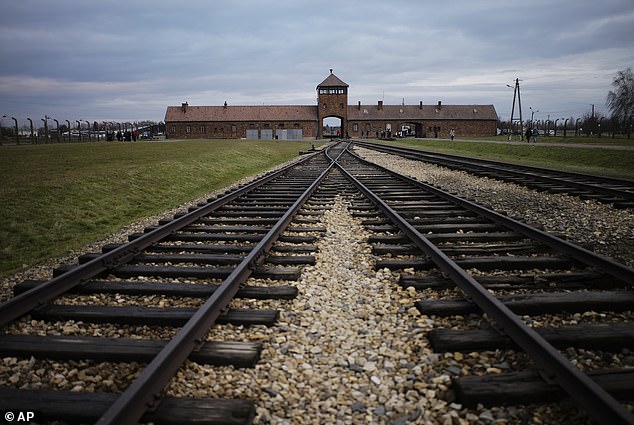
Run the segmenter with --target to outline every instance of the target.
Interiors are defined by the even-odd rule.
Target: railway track
[[[83,256],[79,264],[60,268],[51,282],[24,282],[16,287],[17,297],[0,306],[1,323],[11,331],[0,336],[3,356],[138,362],[146,365],[121,394],[3,389],[0,408],[36,410],[42,418],[114,424],[136,423],[139,419],[159,423],[250,423],[256,411],[253,402],[242,400],[183,399],[163,397],[164,388],[185,361],[250,367],[258,361],[260,345],[236,341],[214,341],[205,335],[213,323],[274,324],[278,312],[228,309],[233,298],[292,298],[299,289],[291,285],[249,285],[249,277],[288,281],[299,277],[301,264],[310,264],[315,241],[323,231],[317,219],[338,194],[355,194],[352,208],[374,235],[370,240],[377,259],[376,268],[402,271],[400,284],[424,295],[441,290],[443,300],[422,299],[416,307],[430,317],[449,317],[455,329],[436,329],[428,336],[437,351],[453,353],[514,349],[529,353],[532,370],[518,372],[531,375],[537,386],[521,393],[519,403],[542,400],[527,397],[542,393],[546,381],[549,397],[568,395],[600,423],[634,423],[632,416],[614,397],[632,399],[632,368],[606,371],[589,378],[554,347],[581,347],[612,352],[633,348],[634,328],[631,323],[633,270],[447,193],[359,159],[339,144],[326,154],[318,154],[200,206],[183,215],[131,237],[129,244],[104,247],[104,253]],[[66,337],[57,327],[71,321],[175,327],[172,340]],[[484,392],[485,382],[502,376],[467,376],[459,369],[452,384],[460,404],[518,403],[517,399],[505,398],[512,391]],[[543,315],[564,310],[573,313],[600,311],[608,316],[623,314],[619,324],[548,329],[535,326]],[[52,325],[46,336],[20,334],[20,321],[43,320]],[[483,314],[478,329],[470,330],[461,320]],[[137,297],[150,295],[160,300],[156,306],[141,305]],[[504,376],[512,389],[518,386],[517,376]],[[179,300],[188,300],[192,305],[183,308]],[[96,305],[90,296],[105,300]],[[42,401],[34,408],[33,399]]]
[[[585,199],[591,199],[610,204],[617,208],[634,208],[634,181],[616,179],[513,164],[481,159],[469,158],[446,154],[426,152],[415,149],[365,142],[354,141],[358,145],[370,149],[401,156],[410,159],[431,163],[452,169],[464,171],[479,176],[492,178],[525,186],[535,190],[561,194],[567,194]]]
[[[279,315],[276,310],[232,309],[229,305],[235,297],[262,299],[294,297],[298,289],[292,286],[252,286],[245,283],[250,277],[288,281],[298,278],[301,265],[313,263],[312,244],[321,229],[313,226],[322,206],[306,204],[332,165],[322,154],[317,154],[228,193],[168,222],[147,230],[144,234],[131,235],[129,244],[106,246],[103,253],[83,256],[80,263],[56,269],[52,281],[25,281],[14,288],[15,297],[0,305],[0,323],[14,330],[20,328],[20,321],[44,321],[49,324],[43,335],[23,335],[18,331],[0,335],[0,351],[3,357],[31,357],[51,359],[146,363],[121,394],[101,392],[4,389],[0,390],[0,407],[6,411],[34,411],[38,420],[61,420],[73,423],[133,424],[140,420],[162,424],[207,423],[251,423],[256,411],[253,403],[246,400],[164,398],[161,393],[187,359],[205,364],[251,367],[257,362],[261,346],[249,342],[208,340],[207,333],[213,324],[272,325]],[[87,337],[63,335],[68,323],[96,323],[104,326],[177,327],[170,340],[120,338]],[[147,306],[140,297],[160,299],[158,306]],[[181,300],[189,300],[189,305],[183,308]]]
[[[528,354],[534,363],[533,371],[507,376],[462,377],[453,381],[458,401],[464,405],[518,403],[553,400],[554,393],[561,397],[561,388],[602,424],[634,423],[634,417],[603,389],[608,388],[619,398],[632,399],[632,368],[594,371],[592,379],[575,367],[553,346],[603,350],[618,353],[632,348],[634,329],[632,318],[634,270],[455,196],[436,188],[378,167],[347,153],[338,160],[338,167],[373,204],[360,207],[368,209],[366,225],[379,234],[371,238],[376,254],[396,257],[377,261],[377,267],[398,270],[416,270],[416,274],[403,273],[401,283],[404,287],[427,288],[460,288],[452,298],[423,300],[417,303],[418,309],[425,315],[463,317],[473,314],[486,313],[491,322],[480,329],[467,330],[435,329],[429,337],[435,350],[446,352],[469,353],[480,350],[494,350],[506,347],[518,347]],[[598,311],[628,312],[626,322],[615,324],[600,324],[535,329],[527,325],[531,317],[565,311],[573,313]],[[518,383],[529,376],[543,386],[519,390]],[[387,218],[375,218],[375,207]],[[544,378],[553,385],[544,391]]]

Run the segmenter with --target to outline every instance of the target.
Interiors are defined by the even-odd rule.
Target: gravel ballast
[[[572,196],[539,192],[511,183],[507,183],[484,177],[477,177],[467,173],[362,148],[356,147],[355,152],[365,159],[387,168],[435,186],[464,198],[471,199],[492,209],[529,224],[564,237],[570,241],[617,260],[630,266],[634,266],[634,211],[614,208],[593,200],[585,200]]]
[[[300,281],[290,283],[298,286],[299,294],[295,300],[270,302],[238,300],[233,307],[243,307],[244,303],[280,310],[280,319],[274,327],[214,326],[207,340],[227,339],[261,341],[264,345],[261,361],[252,369],[203,366],[188,361],[167,389],[170,395],[200,397],[238,397],[253,400],[257,407],[256,424],[444,424],[586,423],[587,419],[570,405],[467,409],[453,401],[450,382],[456,368],[470,373],[502,370],[499,352],[434,354],[425,335],[433,328],[450,323],[420,314],[414,306],[416,300],[448,295],[431,291],[420,293],[397,285],[399,275],[386,269],[374,270],[375,258],[367,241],[368,233],[350,212],[350,199],[338,197],[331,209],[325,211],[320,223],[327,231],[317,244],[316,264],[304,268]],[[509,215],[558,233],[631,265],[634,261],[634,214],[591,201],[583,201],[573,197],[538,193],[513,184],[503,183],[400,158],[357,149],[365,156],[388,167],[504,211]],[[124,378],[137,374],[139,365],[84,362],[64,362],[6,358],[0,361],[0,383],[25,383],[24,387],[121,391]],[[70,323],[64,334],[88,335],[92,333],[112,335],[142,334],[168,337],[172,330],[128,328],[120,331],[106,327],[100,330],[94,325]],[[12,283],[27,278],[46,278],[54,261],[47,265],[4,281],[5,295]],[[123,241],[128,233],[156,223],[157,218],[153,217],[93,245],[91,251],[105,242]],[[527,364],[522,354],[503,359],[513,367]],[[50,333],[45,323],[32,321],[33,331],[40,334]],[[248,283],[264,285],[271,282],[252,281]],[[13,333],[26,332],[10,328]]]

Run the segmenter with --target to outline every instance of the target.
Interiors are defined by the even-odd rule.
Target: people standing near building
[[[530,143],[530,139],[531,139],[532,132],[530,127],[527,127],[526,132],[525,134],[527,143]]]
[[[455,130],[452,128],[450,131],[450,137],[451,141],[453,141],[455,136]]]

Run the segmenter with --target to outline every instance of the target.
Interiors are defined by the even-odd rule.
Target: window
[[[231,132],[234,133],[238,130],[237,129],[236,125],[231,125]]]
[[[345,94],[346,92],[346,88],[320,88],[319,90],[319,94]]]
[[[325,102],[323,105],[323,109],[326,110],[327,110],[327,105]]]
[[[176,133],[176,126],[174,125],[171,126],[171,131],[169,132],[173,133]]]
[[[191,133],[191,127],[192,126],[188,125],[186,127],[186,132],[187,134]]]
[[[355,123],[353,125],[353,131],[356,132],[358,131],[358,125],[359,124]]]
[[[199,128],[200,133],[202,133],[202,134],[206,133],[206,126],[202,125],[204,126],[200,126],[200,130]]]

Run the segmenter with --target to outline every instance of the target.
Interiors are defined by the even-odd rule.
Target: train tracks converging
[[[610,204],[617,208],[634,208],[634,181],[595,176],[535,167],[500,162],[482,159],[468,158],[447,154],[427,152],[415,149],[367,142],[354,142],[359,146],[416,160],[434,164],[456,170],[461,170],[479,176],[492,178],[525,186],[535,190],[561,194],[567,194]]]
[[[227,308],[234,297],[255,298],[287,298],[296,295],[295,287],[261,287],[244,285],[249,277],[277,280],[294,280],[300,275],[299,266],[315,260],[308,254],[315,239],[312,215],[319,213],[305,205],[332,165],[321,153],[257,180],[140,235],[132,235],[129,243],[119,246],[107,246],[102,254],[84,256],[79,264],[57,269],[55,278],[46,282],[24,282],[15,288],[16,296],[0,306],[0,320],[4,326],[28,314],[32,319],[51,322],[50,335],[2,335],[0,344],[3,356],[85,359],[104,361],[135,361],[148,363],[122,394],[9,390],[3,390],[0,398],[4,409],[36,410],[44,418],[104,424],[134,424],[140,419],[160,423],[204,423],[250,423],[255,414],[253,403],[244,400],[168,399],[158,402],[165,387],[186,360],[215,364],[231,364],[237,367],[252,366],[257,360],[261,348],[254,344],[228,341],[206,341],[205,337],[213,323],[273,325],[279,313],[275,310],[239,310]],[[60,337],[53,323],[70,321],[106,324],[179,327],[171,340],[151,340],[84,337]],[[161,297],[165,296],[201,300],[189,307],[137,306],[134,301],[139,295]],[[103,303],[99,305],[81,298],[86,294],[103,294]]]
[[[371,239],[376,253],[397,257],[377,261],[377,267],[420,271],[421,276],[404,274],[400,284],[420,288],[459,287],[461,291],[455,294],[466,298],[420,301],[416,306],[426,315],[463,317],[478,312],[486,313],[492,320],[491,327],[471,331],[433,330],[429,338],[436,350],[452,352],[469,352],[510,346],[519,347],[531,357],[540,373],[555,382],[603,423],[632,423],[632,416],[588,376],[578,370],[546,340],[562,335],[555,345],[614,350],[630,349],[634,328],[631,322],[613,325],[572,326],[568,328],[533,330],[513,310],[524,316],[544,315],[554,312],[631,311],[634,301],[631,285],[634,280],[634,270],[482,207],[420,182],[396,174],[346,154],[337,164],[387,219],[369,220],[368,225],[379,234]],[[474,406],[478,403],[520,403],[542,391],[518,392],[512,402],[510,389],[494,382],[486,386],[483,381],[492,382],[491,378],[464,377],[455,383],[460,402]],[[632,369],[606,371],[599,379],[632,382]],[[517,390],[519,377],[505,377],[498,380]],[[494,296],[487,288],[511,292],[508,296]],[[629,384],[614,391],[623,396],[633,389]],[[507,335],[502,344],[500,333]],[[617,343],[611,347],[607,340]],[[484,394],[485,386],[491,394]]]
[[[278,310],[230,309],[235,299],[291,299],[303,288],[272,283],[294,281],[301,275],[301,266],[314,263],[315,244],[325,231],[318,219],[338,195],[352,199],[350,209],[370,233],[376,269],[390,269],[400,274],[400,285],[418,293],[417,310],[441,323],[427,335],[435,351],[449,353],[458,360],[482,350],[519,351],[524,358],[507,369],[493,366],[472,375],[469,365],[451,369],[453,394],[463,406],[542,403],[569,397],[599,422],[607,424],[634,424],[634,417],[617,399],[631,400],[634,393],[633,367],[618,367],[618,362],[607,359],[608,368],[587,373],[571,361],[566,350],[597,350],[617,356],[634,348],[634,325],[632,318],[634,270],[454,195],[360,159],[341,143],[230,192],[171,220],[131,236],[129,244],[104,246],[103,253],[83,256],[78,264],[60,268],[51,281],[25,281],[15,287],[16,296],[0,306],[0,321],[8,331],[0,336],[1,356],[143,363],[122,392],[57,391],[21,389],[20,381],[0,391],[0,407],[37,411],[43,418],[104,424],[134,424],[140,420],[158,423],[251,423],[256,413],[253,401],[239,399],[223,400],[164,397],[165,388],[186,361],[249,368],[258,362],[261,344],[239,341],[216,341],[208,333],[210,328],[224,323],[273,326],[278,316]],[[64,336],[63,328],[69,321],[114,326],[139,326],[172,328],[170,339]],[[576,325],[546,326],[549,314],[564,312],[580,317]],[[43,321],[50,327],[36,335],[21,331],[22,322]],[[152,306],[142,303],[149,296]]]

